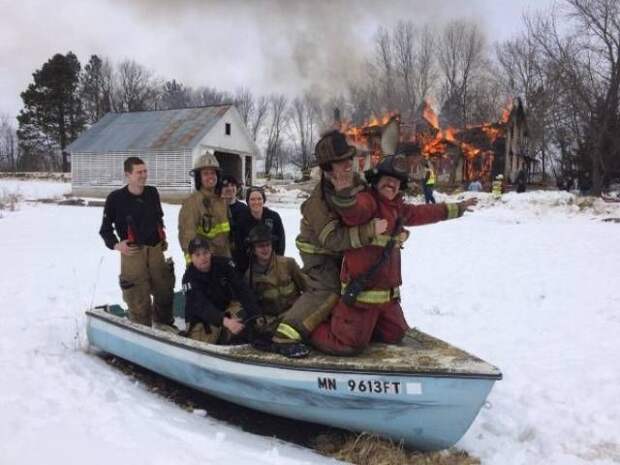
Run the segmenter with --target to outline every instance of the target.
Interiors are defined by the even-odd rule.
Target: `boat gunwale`
[[[166,337],[153,333],[153,329],[148,327],[139,328],[123,323],[121,317],[109,313],[99,308],[84,312],[89,316],[113,325],[170,345],[204,355],[225,360],[231,362],[268,368],[273,368],[297,371],[305,371],[322,372],[338,374],[348,374],[376,376],[382,375],[413,377],[449,378],[470,379],[477,379],[497,381],[502,379],[501,371],[496,374],[469,373],[418,371],[396,371],[338,368],[339,367],[298,366],[270,361],[263,362],[253,359],[246,359],[238,355],[206,349],[170,339],[167,334],[163,333]],[[218,346],[214,347],[236,347],[234,346]]]

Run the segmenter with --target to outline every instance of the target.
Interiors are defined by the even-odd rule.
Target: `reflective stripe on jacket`
[[[179,215],[179,242],[182,249],[186,253],[189,242],[197,235],[201,235],[207,239],[214,255],[231,257],[230,238],[229,208],[225,201],[212,191],[202,189],[191,194],[183,203]]]
[[[428,175],[428,179],[427,179],[425,184],[428,185],[434,185],[436,182],[436,177],[435,170],[432,168],[427,168]]]

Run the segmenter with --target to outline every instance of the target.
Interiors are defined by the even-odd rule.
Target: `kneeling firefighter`
[[[308,279],[301,270],[293,258],[276,255],[273,248],[273,242],[278,239],[273,234],[272,229],[266,225],[260,224],[251,229],[247,239],[249,250],[249,267],[245,275],[246,281],[253,290],[260,306],[264,317],[264,324],[261,328],[257,328],[257,332],[262,334],[262,338],[255,341],[255,347],[276,352],[289,357],[301,357],[307,355],[309,350],[307,346],[301,343],[288,343],[284,344],[272,339],[277,327],[286,316],[289,310],[297,300],[308,288]]]

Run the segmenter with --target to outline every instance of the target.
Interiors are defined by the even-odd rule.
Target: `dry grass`
[[[366,433],[358,434],[324,426],[301,422],[273,416],[234,405],[178,384],[138,366],[113,356],[104,356],[104,360],[127,375],[143,383],[149,390],[170,400],[189,412],[194,412],[198,409],[206,411],[209,417],[230,423],[251,433],[274,437],[310,448],[323,455],[358,465],[480,465],[480,460],[454,448],[438,452],[419,452],[406,449],[401,445]]]
[[[322,435],[316,438],[314,448],[321,454],[358,465],[480,465],[480,459],[472,457],[466,452],[452,448],[448,450],[436,452],[422,452],[407,450],[400,444],[365,433],[357,435],[353,434],[340,435],[334,434]]]
[[[21,196],[16,193],[7,192],[5,189],[0,192],[0,212],[4,210],[11,211],[15,211],[20,200],[21,200]]]

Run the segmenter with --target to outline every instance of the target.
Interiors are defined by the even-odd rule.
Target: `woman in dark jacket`
[[[259,187],[249,187],[246,193],[246,202],[250,209],[241,216],[238,227],[240,232],[238,236],[240,241],[244,241],[248,236],[251,229],[260,224],[265,224],[272,230],[272,234],[275,238],[273,242],[273,249],[277,255],[284,255],[285,249],[285,232],[280,215],[275,211],[265,207],[266,197],[264,190]],[[236,265],[239,272],[243,273],[247,270],[249,263],[246,253],[242,259],[238,259]],[[238,247],[246,247],[248,245],[239,243]]]

